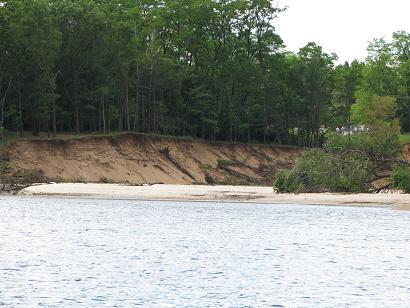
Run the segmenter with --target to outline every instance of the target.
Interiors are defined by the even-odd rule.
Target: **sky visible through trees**
[[[285,50],[285,44],[275,30],[275,24],[282,11],[269,0],[78,0],[74,1],[66,0],[9,0],[0,7],[0,128],[9,131],[31,131],[35,136],[44,131],[54,136],[59,132],[98,132],[127,131],[197,137],[209,140],[274,142],[303,146],[315,146],[321,143],[321,128],[347,125],[351,119],[351,110],[354,105],[365,106],[378,97],[391,97],[397,105],[396,113],[403,131],[410,131],[410,34],[404,31],[396,31],[389,40],[376,38],[369,46],[367,61],[336,65],[337,55],[324,52],[317,43],[309,42],[295,54]]]

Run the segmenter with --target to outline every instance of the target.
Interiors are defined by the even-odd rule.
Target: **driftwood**
[[[391,184],[390,183],[385,185],[384,185],[380,187],[370,190],[370,193],[380,193],[385,190],[387,190],[391,188]]]
[[[12,182],[10,182],[8,183],[3,180],[2,179],[0,186],[0,194],[15,194],[21,190],[26,188],[30,186],[29,184],[23,184]]]

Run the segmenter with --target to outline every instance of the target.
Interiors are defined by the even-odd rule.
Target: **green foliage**
[[[369,132],[362,137],[364,144],[368,147],[367,151],[379,155],[395,156],[400,149],[400,142],[399,138],[400,130],[399,120],[395,118],[396,114],[396,101],[393,97],[387,96],[369,96],[364,92],[360,92],[358,102],[352,107],[352,117],[357,123],[364,124],[369,128]]]
[[[405,193],[409,194],[410,192],[410,168],[408,167],[396,166],[398,167],[395,167],[391,175],[391,177],[392,187],[399,190],[403,191]]]
[[[107,177],[103,177],[99,179],[99,183],[110,184],[115,182],[111,179],[112,178]]]
[[[280,126],[270,129],[277,118],[267,117],[267,110],[273,111],[282,100],[279,90],[284,80],[277,74],[279,66],[284,74],[284,58],[281,51],[282,39],[275,33],[274,19],[281,10],[269,1],[209,1],[205,0],[187,1],[97,1],[93,0],[59,1],[42,0],[38,1],[9,0],[0,5],[0,80],[8,81],[11,75],[13,80],[6,107],[15,112],[5,112],[6,127],[13,129],[31,129],[36,136],[42,130],[79,131],[130,131],[176,135],[235,141],[274,137],[285,130]],[[6,91],[3,87],[0,91],[0,100]]]
[[[237,163],[236,162],[231,160],[227,160],[219,159],[218,162],[218,168],[224,167],[228,167],[233,165]]]
[[[390,43],[384,39],[375,39],[369,44],[368,51],[368,57],[363,72],[363,76],[360,89],[357,94],[358,103],[363,105],[362,111],[366,110],[366,104],[370,105],[374,96],[384,97],[389,96],[394,98],[396,102],[396,115],[400,120],[400,126],[409,132],[410,128],[410,76],[409,63],[410,55],[409,51],[410,47],[410,34],[404,31],[394,32]]]
[[[303,192],[305,191],[305,187],[298,174],[295,172],[287,170],[288,171],[282,171],[277,174],[275,180],[273,184],[275,191],[281,193],[294,193]]]
[[[6,131],[4,127],[1,125],[0,126],[0,145],[3,145],[4,141],[4,135]]]
[[[357,123],[364,124],[371,126],[376,126],[381,122],[391,122],[395,120],[396,114],[396,102],[395,98],[388,96],[384,96],[370,95],[365,92],[358,92],[358,99],[357,103],[353,105],[352,110],[352,120]]]
[[[328,54],[323,52],[322,48],[314,43],[309,43],[301,49],[298,54],[301,60],[299,67],[300,70],[302,95],[306,107],[306,112],[311,120],[309,124],[312,128],[311,132],[313,139],[309,146],[319,146],[321,138],[320,129],[323,122],[323,117],[327,112],[331,99],[334,70],[334,62],[338,57],[334,54]]]
[[[334,80],[331,104],[327,120],[331,128],[343,125],[349,125],[351,122],[350,115],[351,107],[356,101],[356,93],[358,90],[362,81],[362,73],[364,64],[354,60],[351,64],[347,63],[336,67],[334,73]]]
[[[401,145],[409,144],[410,142],[410,134],[400,134],[399,137],[399,141]]]
[[[368,172],[369,165],[365,157],[359,153],[353,152],[347,152],[342,155],[332,152],[319,149],[313,149],[305,152],[297,162],[293,169],[279,173],[274,183],[274,187],[279,193],[302,192],[321,192],[325,191],[332,192],[366,192],[369,188],[369,184],[370,176]]]
[[[388,127],[373,127],[372,130],[366,133],[359,133],[351,135],[343,135],[332,133],[327,134],[323,149],[315,149],[306,151],[300,158],[292,169],[280,173],[276,178],[274,185],[275,189],[279,192],[319,192],[323,191],[334,192],[368,192],[371,187],[372,182],[380,177],[378,173],[379,169],[386,171],[391,168],[391,164],[395,162],[399,155],[400,151],[398,135],[393,132],[383,132],[384,138],[381,134],[382,128],[388,131]],[[398,176],[404,174],[397,171]]]
[[[4,161],[0,161],[0,177],[2,177],[6,171],[7,173],[8,169],[9,171],[11,167],[9,163]]]
[[[35,135],[59,131],[103,133],[122,131],[196,137],[210,140],[274,142],[303,146],[320,146],[323,140],[322,127],[333,128],[350,123],[351,106],[355,103],[353,115],[359,121],[375,121],[384,112],[393,110],[391,97],[395,99],[395,116],[383,121],[391,122],[389,129],[398,129],[399,125],[392,118],[398,118],[403,129],[410,131],[410,69],[409,53],[410,35],[403,31],[394,33],[391,42],[379,39],[369,44],[369,56],[365,64],[355,61],[334,67],[336,55],[324,52],[316,43],[310,42],[295,55],[284,50],[284,43],[275,30],[275,19],[283,10],[277,7],[274,2],[265,0],[239,0],[225,1],[207,0],[153,1],[39,0],[35,1],[7,0],[0,4],[0,121],[7,131],[30,131]]]
[[[388,127],[383,132],[383,127],[378,128],[367,133],[359,133],[348,136],[342,136],[336,133],[328,133],[326,136],[326,140],[324,144],[324,148],[331,151],[355,151],[364,153],[367,155],[375,157],[396,157],[400,152],[400,143],[398,135],[388,131]]]

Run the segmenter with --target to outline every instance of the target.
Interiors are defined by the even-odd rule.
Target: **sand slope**
[[[9,146],[6,151],[6,155],[15,170],[23,170],[36,171],[50,179],[69,182],[100,182],[104,181],[120,183],[142,184],[146,183],[183,184],[202,184],[213,183],[217,184],[250,185],[271,185],[273,177],[278,170],[290,167],[303,150],[289,147],[280,147],[257,145],[218,143],[151,137],[135,134],[125,134],[117,136],[89,137],[65,140],[20,140]]]

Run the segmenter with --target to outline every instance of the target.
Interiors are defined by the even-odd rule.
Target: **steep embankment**
[[[291,167],[302,150],[294,148],[258,145],[215,143],[197,141],[152,137],[134,134],[125,134],[117,136],[88,137],[66,140],[18,140],[6,149],[6,156],[14,170],[19,170],[38,173],[51,180],[74,182],[111,182],[137,184],[152,183],[177,184],[237,184],[270,185],[275,174],[278,170]]]

